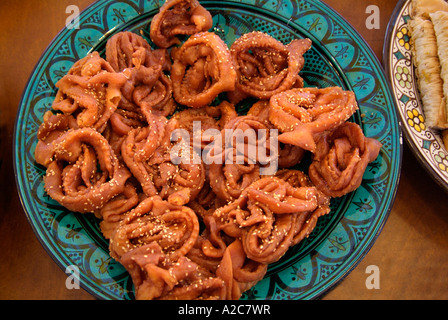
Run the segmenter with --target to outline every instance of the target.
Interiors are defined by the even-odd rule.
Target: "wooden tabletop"
[[[83,289],[68,290],[65,284],[67,276],[56,264],[40,244],[25,216],[16,190],[12,160],[12,139],[16,114],[23,90],[34,66],[49,43],[65,25],[67,17],[66,8],[70,5],[77,5],[81,11],[94,1],[88,0],[68,0],[22,1],[2,0],[0,7],[0,114],[1,144],[3,157],[1,165],[0,203],[2,208],[0,215],[0,299],[95,299]],[[389,217],[380,235],[371,249],[353,271],[322,299],[328,300],[349,299],[448,299],[448,196],[430,177],[404,142],[402,169],[397,196]],[[382,49],[385,31],[396,1],[386,0],[326,0],[326,2],[349,21],[367,41],[378,58],[382,62]],[[369,15],[365,9],[370,5],[377,5],[380,15],[379,29],[367,29],[366,20]],[[379,288],[367,289],[366,284],[368,266],[374,266],[379,273]]]

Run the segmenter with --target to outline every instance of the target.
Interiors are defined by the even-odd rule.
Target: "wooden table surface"
[[[0,203],[2,207],[0,217],[0,299],[95,299],[83,289],[68,290],[65,285],[66,275],[56,264],[40,244],[27,220],[20,203],[15,184],[12,161],[12,140],[16,113],[24,87],[38,59],[50,42],[64,26],[68,16],[66,9],[68,5],[76,5],[82,10],[90,4],[92,0],[62,0],[22,1],[2,0],[0,6],[0,110],[1,146],[3,150],[3,161],[1,165]],[[353,271],[339,284],[322,298],[330,300],[349,299],[448,299],[448,196],[428,175],[404,142],[402,169],[397,196],[391,212],[382,232],[371,249]],[[326,0],[326,2],[349,21],[367,41],[381,62],[383,41],[389,18],[397,1],[383,0]],[[380,29],[367,29],[365,22],[368,16],[365,9],[370,5],[376,5],[380,10]],[[379,289],[367,289],[366,284],[366,267],[376,265],[380,273]]]

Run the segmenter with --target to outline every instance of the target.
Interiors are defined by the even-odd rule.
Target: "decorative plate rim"
[[[322,280],[317,287],[312,288],[301,298],[306,299],[313,299],[320,298],[336,286],[354,269],[370,250],[384,227],[395,200],[398,188],[398,183],[401,172],[402,150],[401,127],[393,127],[395,109],[386,105],[387,113],[392,119],[391,124],[385,129],[396,134],[393,147],[398,147],[398,150],[389,151],[396,157],[389,159],[390,163],[385,172],[394,176],[393,182],[384,187],[387,189],[386,200],[381,201],[381,207],[385,209],[378,213],[378,218],[372,226],[369,234],[358,243],[354,250],[338,267],[338,273]],[[68,261],[51,250],[48,241],[52,241],[47,234],[38,228],[34,220],[34,213],[29,206],[23,191],[22,171],[20,171],[19,165],[25,155],[20,154],[19,142],[20,134],[19,130],[23,120],[27,95],[36,72],[54,46],[67,31],[64,27],[50,43],[35,66],[24,89],[17,113],[13,136],[14,146],[13,158],[15,178],[21,204],[36,236],[47,252],[63,271],[69,265]],[[353,37],[363,54],[366,54],[371,66],[371,71],[382,80],[380,86],[385,95],[385,99],[390,99],[394,103],[391,90],[383,69],[376,56],[372,51],[370,47],[349,22],[328,5],[319,1],[305,0],[301,2],[314,4],[321,12],[325,10],[331,14],[331,19],[343,24]],[[80,286],[97,298],[105,299],[109,297],[102,293],[95,290],[90,284],[89,279],[85,279],[81,273]],[[81,12],[80,17],[106,4],[106,0],[100,0],[93,3]],[[223,3],[236,5],[243,1],[245,6],[253,6],[256,1],[252,0],[245,1],[231,0]],[[103,37],[117,29],[116,27],[106,31]],[[265,13],[269,9],[256,7],[254,8]],[[273,16],[279,14],[271,10],[269,14]],[[212,3],[214,1],[200,1],[205,4]],[[325,44],[321,42],[321,46],[328,50]],[[339,67],[335,57],[330,55]],[[144,13],[139,12],[137,17]],[[121,2],[117,0],[112,3]]]
[[[436,183],[441,188],[448,193],[448,168],[444,173],[441,169],[437,170],[428,161],[429,154],[426,156],[422,146],[417,145],[416,139],[420,139],[408,124],[404,115],[404,108],[406,104],[400,103],[400,99],[395,92],[396,86],[394,83],[394,68],[392,55],[395,53],[393,49],[394,41],[399,27],[405,26],[407,24],[397,25],[400,21],[404,12],[409,8],[412,0],[400,0],[397,4],[390,18],[386,31],[386,37],[383,46],[383,64],[385,67],[386,75],[390,82],[398,114],[401,128],[407,143],[419,163]],[[422,104],[420,98],[414,72],[414,64],[411,58],[406,60],[409,64],[412,76],[412,92],[415,96],[412,100],[416,105],[418,110],[423,114]],[[430,140],[432,145],[435,143],[439,145],[440,150],[445,151],[444,155],[448,156],[448,154],[441,142],[435,138]],[[427,128],[421,132],[425,132],[429,136],[437,137],[438,133],[434,130]],[[410,54],[410,50],[405,50]]]

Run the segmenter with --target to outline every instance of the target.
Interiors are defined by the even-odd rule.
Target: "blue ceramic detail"
[[[295,38],[309,37],[313,42],[313,47],[306,55],[306,64],[301,73],[307,86],[327,87],[336,85],[355,92],[361,110],[350,119],[361,125],[366,136],[378,139],[384,145],[378,158],[367,168],[362,185],[357,191],[332,201],[330,214],[321,218],[312,234],[302,242],[289,250],[281,260],[271,265],[265,278],[243,295],[242,299],[317,299],[339,282],[357,265],[374,243],[386,221],[395,197],[399,178],[402,148],[400,129],[394,101],[381,66],[368,46],[346,21],[320,1],[305,0],[243,1],[200,1],[212,13],[214,24],[212,30],[219,34],[229,45],[242,34],[255,30],[266,32],[286,44]],[[69,212],[48,197],[44,191],[42,178],[45,170],[34,162],[34,150],[37,139],[36,134],[44,112],[50,109],[56,90],[54,84],[75,61],[94,49],[103,54],[106,41],[112,34],[124,30],[147,34],[152,17],[158,10],[161,1],[117,0],[111,1],[99,0],[80,14],[80,30],[63,29],[49,46],[32,73],[23,95],[17,116],[14,140],[14,161],[17,184],[24,210],[34,231],[46,250],[64,270],[69,265],[79,266],[82,287],[98,299],[134,299],[132,280],[124,268],[109,256],[108,244],[99,231],[98,222],[93,216]]]

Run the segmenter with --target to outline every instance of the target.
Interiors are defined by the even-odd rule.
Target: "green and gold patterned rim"
[[[300,244],[290,249],[282,260],[270,266],[266,277],[243,295],[242,299],[316,299],[338,284],[359,262],[369,250],[382,230],[395,198],[400,173],[402,151],[401,136],[394,100],[382,68],[368,46],[356,31],[340,16],[320,1],[281,1],[200,1],[213,14],[214,29],[229,45],[241,34],[255,30],[266,32],[286,44],[295,38],[309,37],[313,42],[313,48],[306,53],[306,64],[301,73],[307,86],[323,87],[337,85],[355,92],[361,110],[350,119],[361,125],[366,136],[378,139],[383,145],[379,157],[367,167],[362,184],[356,191],[331,202],[332,212],[321,218],[312,234]],[[44,169],[35,163],[33,154],[37,140],[36,133],[44,112],[50,108],[56,93],[54,84],[78,60],[94,49],[103,52],[107,39],[116,32],[124,30],[147,33],[152,16],[157,13],[161,1],[119,0],[111,1],[99,0],[80,14],[80,29],[63,29],[48,47],[32,73],[23,95],[17,116],[14,140],[14,162],[18,191],[27,217],[36,235],[49,254],[64,271],[67,266],[76,265],[80,271],[80,285],[98,299],[134,299],[132,281],[124,268],[109,256],[108,243],[99,232],[98,221],[91,215],[83,215],[70,212],[45,195],[43,180]]]

